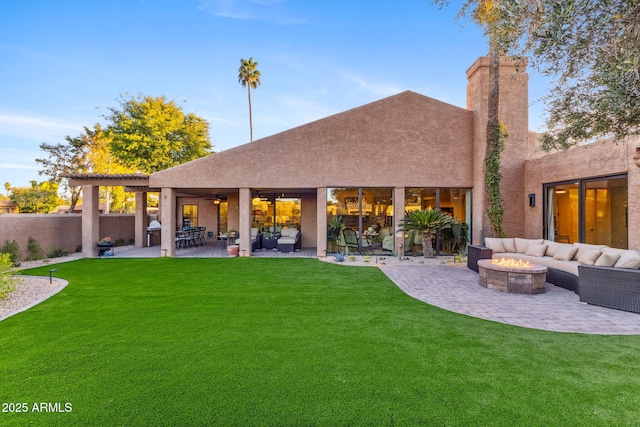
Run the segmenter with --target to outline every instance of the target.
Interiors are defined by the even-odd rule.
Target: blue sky
[[[478,26],[455,19],[461,3],[456,1],[442,11],[427,0],[65,0],[0,0],[0,183],[10,182],[13,187],[28,186],[30,180],[44,180],[34,159],[44,155],[38,144],[64,142],[65,135],[78,136],[84,127],[103,122],[108,107],[116,106],[120,95],[163,95],[209,121],[211,140],[216,152],[249,142],[247,93],[236,81],[240,58],[254,57],[262,74],[262,85],[252,93],[254,140],[408,90],[465,108],[466,70],[477,57],[487,54],[487,42]],[[542,106],[536,99],[545,94],[546,85],[542,78],[530,72],[530,130],[542,130]]]

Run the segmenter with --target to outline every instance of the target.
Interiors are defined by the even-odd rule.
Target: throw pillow
[[[577,248],[578,248],[578,252],[574,255],[574,260],[578,260],[582,255],[585,252],[593,250],[598,250],[602,251],[603,249],[608,248],[606,245],[596,245],[576,242],[572,245]]]
[[[628,250],[624,251],[614,266],[614,267],[632,269],[640,269],[640,253],[632,250]]]
[[[485,244],[488,248],[492,249],[493,253],[504,253],[505,251],[501,239],[497,238],[485,238]]]
[[[565,261],[569,261],[572,260],[578,249],[572,246],[564,246],[557,249],[553,258],[559,260]]]
[[[578,260],[577,258],[578,263],[586,265],[594,265],[596,261],[601,255],[601,251],[597,249],[588,249],[584,250],[579,248],[578,255]]]
[[[502,242],[505,252],[511,253],[515,253],[517,252],[514,240],[513,238],[501,238]]]
[[[545,253],[546,257],[547,256],[553,257],[554,256],[557,249],[563,245],[564,244],[548,240],[543,240],[543,244],[547,245],[547,249]]]
[[[525,253],[527,249],[530,244],[541,244],[543,243],[543,239],[532,239],[514,238],[514,241],[516,249],[518,253]]]
[[[547,245],[541,244],[530,244],[525,252],[525,255],[536,257],[542,257],[544,256],[547,249]]]
[[[621,255],[608,253],[603,251],[599,258],[597,260],[594,264],[596,266],[613,267],[617,261],[620,257],[620,256]]]

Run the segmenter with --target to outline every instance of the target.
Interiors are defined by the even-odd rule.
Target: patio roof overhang
[[[149,188],[149,176],[141,173],[129,174],[110,174],[92,173],[88,174],[67,174],[62,177],[69,179],[69,186],[81,186],[85,185],[104,186],[121,186],[130,188],[131,189],[126,191],[155,191]]]

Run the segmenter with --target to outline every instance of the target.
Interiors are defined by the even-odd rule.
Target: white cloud
[[[0,113],[0,136],[7,136],[34,139],[51,138],[64,138],[64,135],[78,133],[84,128],[80,125],[71,123],[58,119],[54,118],[7,114]]]
[[[269,22],[280,25],[300,25],[306,23],[306,20],[292,16],[285,6],[286,0],[199,0],[198,5],[198,9],[205,11],[215,16],[232,19],[253,20],[257,20]]]
[[[37,166],[33,165],[20,164],[16,163],[8,162],[0,162],[0,168],[3,169],[10,169],[31,170],[37,170]]]
[[[386,97],[397,94],[405,90],[393,85],[377,83],[368,81],[363,77],[353,73],[345,72],[341,72],[340,74],[349,81],[355,84],[356,90],[366,92],[378,96]]]

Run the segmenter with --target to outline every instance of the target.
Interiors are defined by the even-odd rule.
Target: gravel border
[[[51,283],[49,277],[43,276],[27,276],[19,275],[17,277],[21,282],[17,287],[15,291],[9,294],[5,300],[0,300],[0,321],[26,310],[42,302],[61,291],[68,285],[68,281],[59,278],[53,277]],[[22,261],[19,266],[11,270],[18,271],[25,269],[71,261],[82,258],[82,253],[75,253],[66,256],[35,261]]]
[[[17,285],[17,289],[13,292],[4,300],[0,300],[0,321],[26,310],[44,301],[62,290],[68,285],[68,281],[54,277],[51,284],[49,277],[35,276],[16,276],[20,278],[22,283]]]

